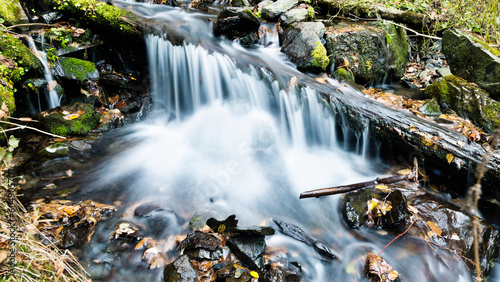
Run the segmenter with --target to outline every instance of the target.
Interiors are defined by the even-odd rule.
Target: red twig
[[[416,221],[416,220],[417,219],[413,220],[409,227],[402,233],[397,236],[393,239],[385,246],[384,247],[374,258],[379,257],[382,252],[397,239],[402,236],[406,234],[410,229],[412,226]],[[372,259],[373,261],[373,258]]]

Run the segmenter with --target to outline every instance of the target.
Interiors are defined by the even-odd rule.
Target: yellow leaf
[[[442,231],[441,230],[437,225],[437,224],[431,221],[428,221],[427,223],[430,228],[437,236],[441,236]]]
[[[453,161],[454,157],[453,154],[450,153],[446,155],[446,158],[449,164]]]
[[[398,279],[399,273],[397,271],[393,270],[388,274],[387,278],[388,276],[388,279],[392,280],[391,281],[396,279],[397,277]]]
[[[384,192],[389,192],[390,190],[388,186],[383,184],[379,184],[375,186],[375,189],[377,189]]]
[[[221,233],[225,231],[226,230],[226,226],[223,224],[221,224],[218,228],[218,233]]]
[[[250,275],[254,278],[259,278],[259,274],[255,271],[250,271]]]
[[[59,233],[57,234],[61,233],[61,232],[63,228],[63,226],[60,226],[56,231],[56,233]]]
[[[376,199],[371,199],[373,200],[369,200],[368,203],[368,211],[372,211],[373,209],[377,207],[378,203],[378,200]]]

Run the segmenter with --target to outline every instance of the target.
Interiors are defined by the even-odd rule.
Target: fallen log
[[[355,191],[361,189],[371,187],[380,184],[389,184],[405,180],[411,179],[415,177],[415,172],[411,172],[404,175],[400,175],[392,176],[384,178],[378,178],[372,181],[340,186],[324,188],[307,191],[301,193],[299,197],[300,199],[307,198],[315,197],[317,198],[323,196],[339,194]]]
[[[423,167],[429,176],[442,182],[458,196],[463,196],[474,181],[474,170],[482,161],[483,156],[490,148],[485,144],[471,143],[467,137],[455,131],[442,126],[431,120],[419,117],[408,111],[391,108],[367,97],[359,91],[346,86],[332,85],[327,83],[319,84],[314,79],[301,76],[297,81],[303,81],[320,92],[328,103],[336,118],[337,123],[358,132],[362,132],[368,128],[370,138],[377,140],[382,146],[391,150],[397,160],[411,163],[415,156],[423,163]],[[500,154],[498,150],[491,153],[490,160],[487,166],[488,170],[483,177],[483,198],[500,200],[500,192],[497,187],[500,180]]]
[[[321,14],[326,15],[337,14],[348,17],[379,18],[405,24],[418,30],[428,30],[437,21],[444,20],[444,17],[433,16],[433,17],[428,15],[410,11],[402,11],[394,8],[390,8],[378,5],[371,5],[357,1],[320,0],[318,0],[318,4],[321,8]]]

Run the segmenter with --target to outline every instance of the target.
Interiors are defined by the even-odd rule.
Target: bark
[[[488,147],[474,142],[470,142],[467,137],[457,132],[441,126],[433,121],[418,117],[407,111],[390,108],[382,104],[356,93],[349,93],[345,90],[335,90],[326,85],[318,90],[323,93],[329,93],[325,95],[329,99],[336,117],[336,121],[355,130],[362,132],[367,126],[369,130],[369,135],[391,149],[399,159],[407,161],[411,164],[414,157],[418,157],[423,163],[428,175],[442,181],[458,194],[463,194],[475,181],[473,173],[478,165],[482,162],[482,158]],[[487,167],[488,169],[482,180],[484,197],[500,199],[500,194],[497,187],[500,180],[500,152],[497,150],[491,154]],[[441,171],[440,175],[436,174],[437,170]]]
[[[321,13],[325,15],[333,15],[338,14],[351,17],[354,16],[365,18],[380,18],[406,24],[407,25],[418,30],[426,30],[440,18],[435,17],[431,17],[427,15],[410,11],[403,11],[393,8],[389,8],[377,5],[371,5],[360,3],[356,1],[321,0],[318,0],[318,5],[322,8]]]

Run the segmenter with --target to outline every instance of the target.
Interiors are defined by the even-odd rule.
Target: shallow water
[[[267,237],[267,244],[272,247],[284,246],[288,249],[287,258],[302,265],[305,281],[362,281],[363,262],[358,259],[370,251],[377,253],[395,237],[366,229],[352,231],[343,224],[339,204],[341,196],[298,200],[300,192],[316,188],[360,182],[373,179],[383,174],[386,165],[366,158],[368,148],[367,131],[349,139],[347,134],[341,134],[329,109],[328,103],[312,88],[298,85],[292,77],[300,75],[274,48],[244,49],[236,44],[215,39],[211,34],[210,24],[203,15],[166,7],[114,2],[135,12],[170,25],[197,32],[188,35],[191,44],[176,46],[156,35],[146,36],[155,110],[149,120],[121,129],[119,135],[109,135],[111,140],[100,146],[114,146],[120,149],[103,156],[91,183],[81,192],[109,203],[119,200],[123,205],[113,218],[100,224],[93,241],[83,252],[87,265],[92,265],[92,261],[103,256],[107,238],[116,222],[133,221],[133,209],[140,203],[152,201],[186,219],[199,210],[217,211],[221,219],[235,213],[242,226],[269,224],[271,218],[297,225],[340,255],[341,262],[326,262],[308,246],[281,235]],[[400,273],[404,281],[471,281],[470,275],[465,267],[455,255],[439,250],[440,260],[422,240],[403,237],[384,251],[382,257]],[[147,279],[161,280],[161,272],[138,267],[139,262],[124,255],[116,255],[110,267],[115,269],[114,276],[117,280],[135,281]],[[170,220],[168,228],[160,238],[184,233],[182,221]],[[360,95],[355,89],[349,89],[352,95]],[[354,146],[354,152],[345,151]],[[328,80],[335,86],[339,82]]]

